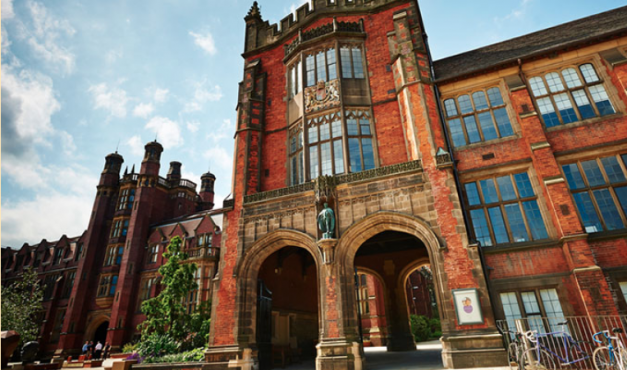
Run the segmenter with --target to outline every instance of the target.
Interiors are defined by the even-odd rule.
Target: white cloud
[[[168,99],[167,98],[169,91],[168,89],[163,89],[157,88],[154,93],[154,100],[157,102],[164,102]]]
[[[224,119],[218,128],[211,127],[211,132],[207,135],[207,139],[211,139],[215,143],[222,139],[233,135],[234,131],[232,121],[229,119]]]
[[[208,86],[208,82],[204,81],[195,84],[194,94],[192,99],[185,104],[183,111],[186,112],[190,112],[201,111],[205,103],[210,102],[214,102],[218,101],[223,97],[220,85]]]
[[[106,53],[105,58],[105,60],[107,64],[112,64],[123,56],[123,52],[120,50],[110,50]]]
[[[146,125],[145,128],[153,131],[157,134],[157,140],[162,143],[165,149],[179,146],[183,144],[183,140],[180,128],[178,123],[164,117],[156,116],[151,119]]]
[[[53,69],[58,69],[67,74],[73,73],[75,66],[75,55],[69,50],[61,44],[59,39],[63,37],[72,37],[76,32],[67,20],[60,19],[50,14],[43,4],[32,1],[28,1],[27,6],[32,24],[26,25],[21,19],[18,25],[18,37],[25,39],[35,55],[39,58],[47,62],[49,67]]]
[[[126,141],[126,145],[131,149],[131,153],[134,155],[142,157],[144,153],[144,144],[141,139],[140,135],[135,135],[130,138]]]
[[[46,143],[46,137],[53,133],[54,129],[51,123],[51,116],[62,108],[55,96],[52,80],[47,76],[24,70],[16,74],[10,66],[2,65],[2,98],[3,102],[2,129],[3,141],[3,153],[6,145],[15,146],[20,144],[15,140],[24,141],[28,147],[32,143]],[[5,104],[5,99],[9,99]],[[4,136],[8,133],[9,137]]]
[[[215,164],[218,168],[219,167],[223,169],[229,169],[232,165],[232,159],[231,155],[227,153],[225,149],[219,146],[216,146],[211,148],[204,152],[203,157],[209,159],[211,164]]]
[[[150,115],[151,115],[154,110],[154,106],[150,103],[140,103],[134,108],[133,112],[133,116],[144,118],[146,118]]]
[[[528,7],[532,0],[521,0],[518,6],[512,10],[509,14],[501,17],[495,17],[494,20],[497,26],[501,27],[508,24],[506,22],[517,20],[523,20],[527,13]]]
[[[200,34],[190,31],[189,34],[193,37],[195,45],[197,45],[210,55],[215,55],[217,51],[214,40],[212,35],[209,31],[205,34]]]
[[[2,20],[9,19],[13,18],[15,14],[14,15],[13,4],[13,0],[2,0],[1,3],[1,18]]]
[[[200,122],[198,121],[187,121],[186,124],[187,128],[190,132],[195,133],[198,131],[200,124]]]
[[[101,84],[89,86],[88,92],[92,93],[94,101],[94,109],[100,109],[107,110],[111,116],[122,118],[126,117],[127,112],[126,109],[126,105],[129,99],[125,90],[115,87],[110,87],[105,83],[101,83]]]
[[[65,131],[60,131],[56,133],[59,137],[61,141],[63,150],[66,155],[71,155],[75,152],[77,148],[74,142],[74,139],[72,135]]]

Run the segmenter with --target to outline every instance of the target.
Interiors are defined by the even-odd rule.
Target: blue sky
[[[132,1],[128,0],[89,1],[67,0],[2,0],[2,246],[20,247],[24,242],[36,243],[43,239],[56,240],[62,235],[79,236],[87,225],[105,155],[116,150],[124,157],[126,166],[139,168],[145,143],[156,138],[164,147],[161,174],[165,177],[170,161],[177,160],[183,162],[183,176],[198,183],[200,175],[210,169],[217,177],[216,188],[217,205],[230,192],[234,126],[238,82],[242,79],[244,20],[253,1],[175,0]],[[420,4],[433,57],[437,59],[625,5],[625,1],[612,0],[582,1],[523,0],[499,1],[422,0]],[[305,1],[260,1],[262,17],[274,24]]]

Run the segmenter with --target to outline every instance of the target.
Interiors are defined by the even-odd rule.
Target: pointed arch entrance
[[[245,344],[256,351],[260,370],[284,366],[291,363],[310,360],[312,364],[316,354],[315,347],[320,336],[321,328],[320,279],[321,254],[313,239],[305,234],[289,230],[277,230],[267,235],[251,246],[246,253],[238,269],[238,296],[239,316],[237,332],[239,344]]]

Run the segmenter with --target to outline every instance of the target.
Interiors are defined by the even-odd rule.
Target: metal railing
[[[509,348],[510,343],[514,340],[514,332],[536,331],[536,344],[523,339],[523,345],[525,349],[532,348],[538,345],[550,355],[558,368],[581,369],[595,369],[592,356],[595,348],[601,345],[593,341],[593,335],[601,331],[616,328],[623,328],[623,334],[619,334],[623,342],[627,342],[627,315],[617,315],[613,316],[572,316],[550,317],[533,316],[519,319],[497,320],[497,326],[503,334],[505,349]]]

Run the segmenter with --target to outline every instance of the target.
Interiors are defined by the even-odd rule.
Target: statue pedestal
[[[334,238],[327,239],[322,239],[317,242],[318,247],[320,248],[323,254],[324,263],[329,264],[333,263],[334,257],[334,249],[338,242],[338,240]]]

